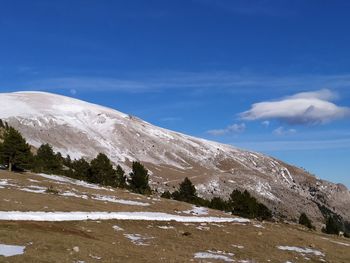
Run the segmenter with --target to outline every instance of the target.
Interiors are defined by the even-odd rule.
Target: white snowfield
[[[25,247],[26,246],[9,245],[4,244],[0,244],[0,256],[9,257],[17,255],[20,255],[24,253]]]
[[[210,222],[219,223],[229,222],[236,223],[248,223],[251,221],[243,218],[219,217],[208,217],[186,216],[182,216],[158,212],[43,212],[31,211],[27,212],[17,211],[0,211],[0,220],[7,221],[39,221],[43,222],[48,221],[52,222],[69,221],[101,220],[122,220],[145,221],[171,221],[191,223],[199,223],[203,222],[212,223]]]

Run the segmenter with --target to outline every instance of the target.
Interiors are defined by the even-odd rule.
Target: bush
[[[58,190],[54,189],[54,188],[51,184],[45,191],[46,193],[53,194],[57,194],[60,192]]]
[[[312,224],[312,222],[307,216],[305,213],[301,213],[300,217],[299,218],[299,224],[303,225],[310,229],[315,229],[315,228]]]
[[[168,191],[166,191],[162,193],[161,196],[162,198],[171,199],[172,196],[170,192]]]

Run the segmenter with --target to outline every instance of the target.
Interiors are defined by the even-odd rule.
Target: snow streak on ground
[[[235,255],[232,253],[227,253],[220,251],[213,251],[209,250],[205,252],[198,252],[194,254],[194,258],[199,259],[208,259],[221,260],[227,262],[234,262],[233,258],[231,257]]]
[[[97,190],[101,190],[114,191],[113,189],[99,186],[95,184],[91,184],[84,181],[79,180],[70,178],[63,176],[50,175],[41,173],[39,174],[37,174],[37,175],[51,180],[60,182],[62,183],[71,184],[83,187]]]
[[[208,213],[208,209],[204,207],[193,206],[191,210],[188,210],[181,212],[186,214],[201,215],[207,215]]]
[[[96,220],[128,220],[155,221],[165,221],[188,222],[192,223],[201,222],[232,222],[245,223],[250,222],[250,220],[241,218],[219,217],[207,217],[185,216],[174,215],[165,213],[155,212],[32,212],[10,211],[0,211],[0,220],[19,221],[49,221],[53,222],[62,221],[73,221]]]
[[[116,225],[114,225],[113,228],[115,231],[124,231],[124,229]]]
[[[288,251],[292,251],[303,254],[314,254],[316,256],[325,256],[325,254],[317,250],[312,249],[308,248],[295,247],[291,246],[278,246],[277,248],[281,250]]]
[[[25,247],[26,246],[9,245],[4,244],[0,244],[0,256],[10,257],[11,256],[20,255],[24,253]]]
[[[149,246],[149,244],[145,242],[147,242],[149,240],[155,238],[153,237],[146,237],[139,234],[124,234],[124,236],[130,240],[131,240],[132,243],[136,245],[145,246]]]
[[[148,206],[151,204],[147,203],[140,202],[127,200],[122,199],[118,199],[112,196],[97,195],[94,197],[92,197],[92,199],[102,201],[110,202],[114,203],[118,203],[128,205],[146,206]]]

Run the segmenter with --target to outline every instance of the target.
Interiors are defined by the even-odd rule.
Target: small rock
[[[263,234],[260,230],[258,233],[258,236],[262,236]]]
[[[76,246],[74,248],[73,246],[73,251],[77,253],[81,250],[78,248],[80,247]]]

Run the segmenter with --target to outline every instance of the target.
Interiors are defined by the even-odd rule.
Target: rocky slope
[[[234,188],[247,189],[282,217],[295,218],[304,210],[315,220],[320,222],[324,219],[318,206],[322,205],[350,221],[350,192],[346,187],[318,179],[301,169],[284,163],[278,160],[262,154],[243,150],[234,147],[189,136],[154,126],[135,117],[108,108],[66,97],[47,93],[36,92],[0,93],[0,119],[4,120],[22,132],[30,144],[36,147],[43,143],[51,143],[56,151],[60,151],[64,155],[68,154],[73,158],[85,157],[89,159],[94,157],[100,152],[107,154],[114,163],[122,164],[126,170],[132,160],[138,160],[144,163],[151,172],[152,187],[160,191],[173,188],[186,176],[191,178],[200,194],[207,197],[214,196],[227,196]]]

